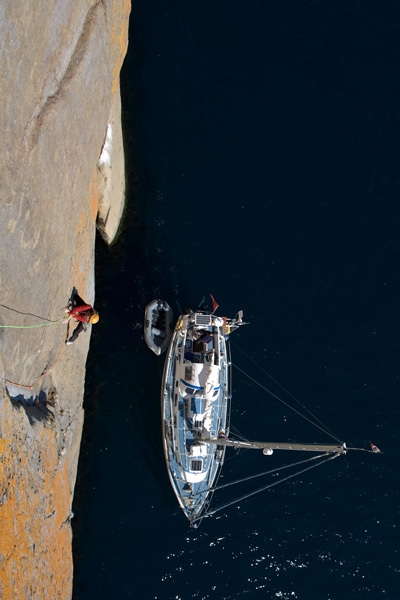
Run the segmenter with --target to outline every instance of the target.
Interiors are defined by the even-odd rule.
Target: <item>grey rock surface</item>
[[[72,502],[83,421],[83,397],[86,359],[90,340],[90,326],[71,347],[65,345],[68,325],[61,322],[73,286],[89,304],[95,303],[94,248],[97,224],[106,240],[111,243],[117,231],[124,204],[124,163],[120,113],[119,72],[126,52],[130,3],[123,0],[51,0],[47,2],[28,4],[22,0],[6,0],[0,4],[0,96],[2,100],[0,127],[3,149],[0,158],[0,356],[0,537],[0,598],[69,598],[72,592],[71,536],[68,516]],[[51,520],[39,509],[40,505],[53,512],[60,523],[60,534],[49,533],[47,556],[51,573],[40,583],[28,585],[29,573],[22,567],[26,551],[31,559],[28,571],[35,569],[30,548],[45,544],[46,530]],[[29,491],[35,499],[42,498],[34,515],[25,514],[20,505]],[[66,572],[61,576],[51,564],[62,558]],[[51,510],[48,501],[53,495],[66,497],[66,502],[55,502]],[[33,458],[29,463],[14,460],[21,451]],[[13,539],[18,538],[20,551],[13,550]],[[112,130],[112,144],[107,146],[107,134]],[[100,160],[107,149],[109,161]],[[33,539],[38,530],[43,541]],[[14,514],[26,515],[15,520]],[[58,549],[51,553],[51,543]]]

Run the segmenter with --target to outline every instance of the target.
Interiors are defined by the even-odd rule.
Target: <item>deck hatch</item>
[[[211,317],[211,315],[201,314],[196,314],[195,317],[195,321],[196,325],[208,326],[212,324]]]
[[[203,460],[201,459],[197,459],[197,458],[191,460],[190,467],[191,471],[197,472],[201,472],[203,467]]]

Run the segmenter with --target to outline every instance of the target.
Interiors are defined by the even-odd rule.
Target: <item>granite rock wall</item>
[[[120,112],[119,74],[127,48],[130,2],[125,0],[55,0],[27,3],[22,0],[4,0],[0,6],[0,63],[2,68],[0,126],[3,150],[0,157],[0,560],[0,596],[1,600],[58,598],[69,599],[72,593],[71,509],[83,422],[83,398],[86,360],[90,339],[90,328],[71,346],[64,345],[69,324],[62,324],[64,310],[74,285],[86,301],[95,305],[94,248],[97,229],[109,244],[117,233],[124,206],[124,161]]]

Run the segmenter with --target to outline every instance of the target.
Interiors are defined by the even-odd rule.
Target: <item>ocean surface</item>
[[[84,402],[86,417],[74,506],[74,600],[235,600],[239,598],[301,600],[396,600],[400,597],[399,522],[399,461],[400,137],[400,5],[397,1],[319,0],[182,1],[138,0],[133,2],[129,51],[122,73],[123,118],[127,165],[127,209],[120,236],[110,249],[99,241],[96,253],[96,306],[102,318],[93,330]],[[355,451],[205,519],[197,530],[190,529],[173,494],[164,464],[160,419],[160,388],[163,360],[152,354],[143,341],[143,310],[155,296],[168,300],[176,317],[189,307],[194,308],[211,292],[219,303],[218,314],[233,317],[240,308],[249,324],[232,334],[233,376],[232,425],[250,439],[326,442],[330,439],[247,378],[243,371],[291,405],[294,397],[350,446],[365,446],[371,439],[383,452],[378,455]],[[283,458],[255,452],[230,453],[223,470],[224,482],[270,468]]]

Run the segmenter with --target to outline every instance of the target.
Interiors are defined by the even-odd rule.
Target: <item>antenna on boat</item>
[[[179,313],[182,314],[183,314],[182,311],[181,307],[178,300],[176,300],[177,306],[178,304]]]

